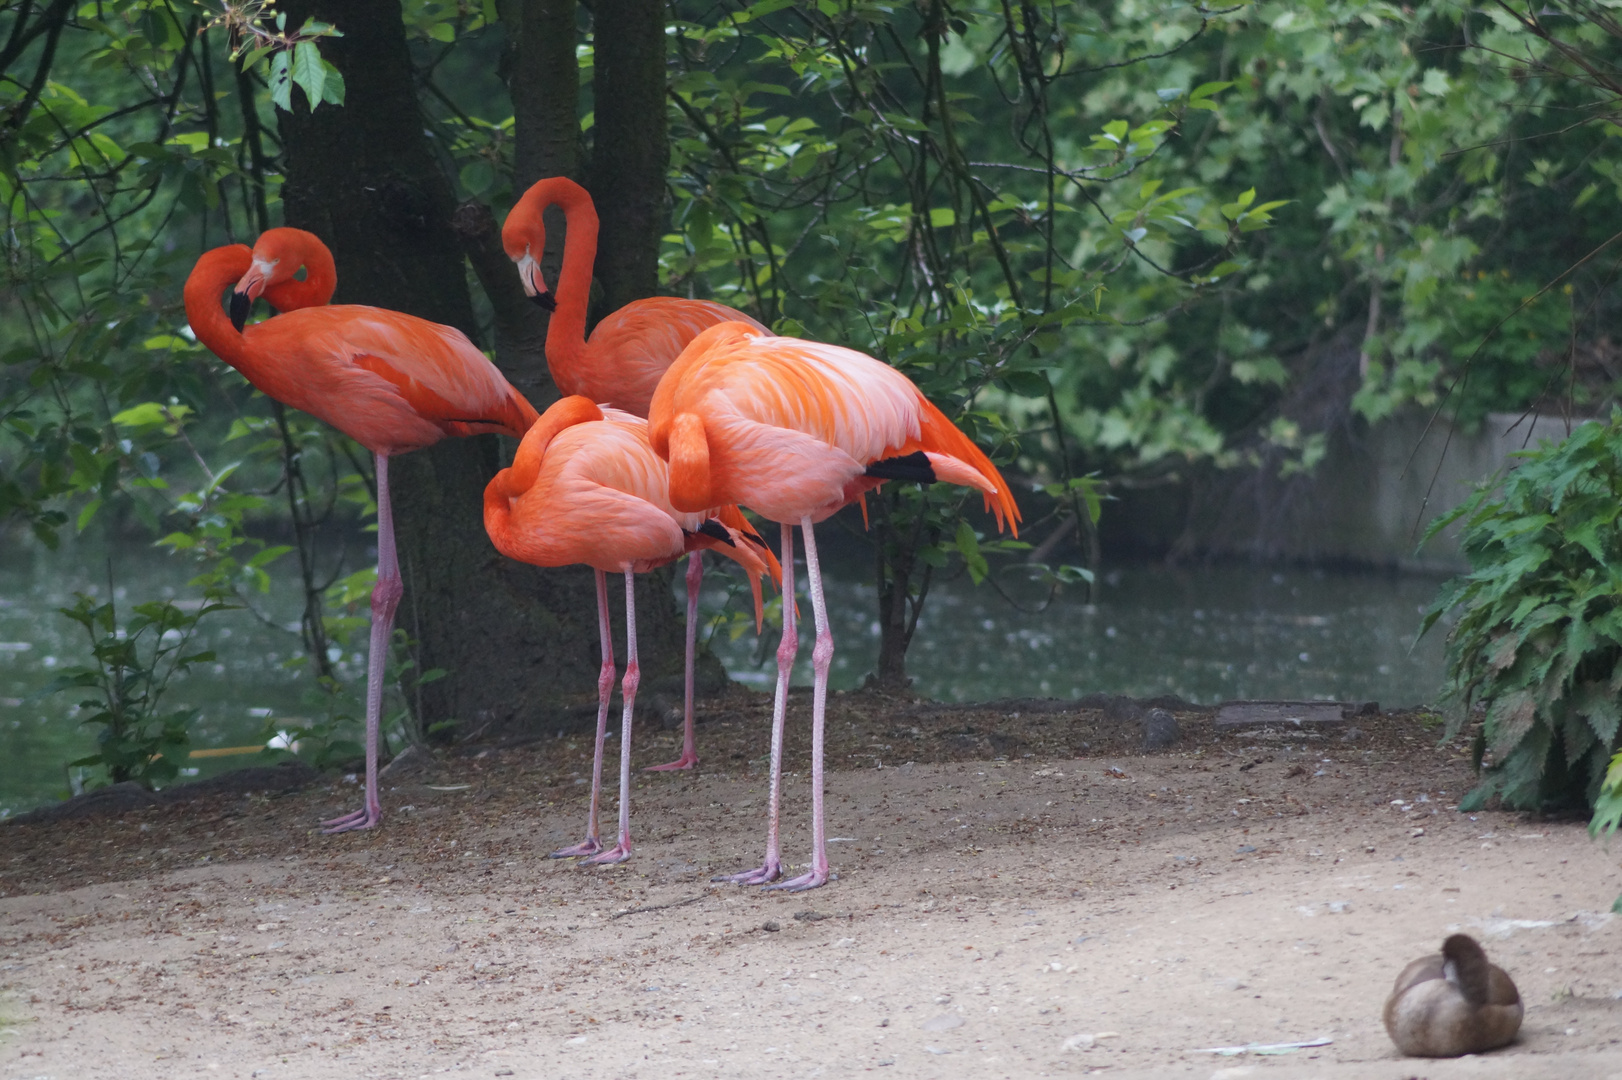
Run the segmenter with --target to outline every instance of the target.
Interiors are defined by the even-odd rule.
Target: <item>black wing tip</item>
[[[910,454],[877,460],[869,464],[865,470],[865,475],[876,479],[934,483],[937,479],[934,469],[926,454],[920,450]]]
[[[737,546],[728,530],[717,519],[707,519],[699,526],[697,533],[702,534],[731,546]]]
[[[549,312],[555,312],[557,309],[557,302],[554,296],[549,292],[539,292],[532,295],[530,298],[536,305]]]
[[[247,318],[251,311],[253,304],[253,298],[242,292],[232,291],[229,303],[229,313],[232,324],[239,333],[243,330]]]

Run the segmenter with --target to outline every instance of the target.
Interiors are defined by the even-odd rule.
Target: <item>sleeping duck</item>
[[[1384,1024],[1401,1053],[1411,1056],[1452,1057],[1494,1049],[1513,1041],[1522,1021],[1523,1007],[1513,981],[1502,969],[1490,963],[1480,945],[1468,935],[1454,934],[1444,941],[1441,952],[1415,960],[1403,969],[1384,1008]]]

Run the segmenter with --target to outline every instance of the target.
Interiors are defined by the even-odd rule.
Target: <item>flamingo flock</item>
[[[759,627],[762,576],[781,583],[785,600],[773,713],[765,854],[759,866],[717,879],[797,892],[823,885],[830,879],[823,792],[825,707],[833,649],[813,526],[887,481],[958,484],[979,489],[999,528],[1017,530],[1020,512],[993,462],[896,369],[854,350],[777,335],[743,313],[709,301],[656,297],[625,305],[584,334],[598,224],[590,196],[571,180],[550,177],[532,185],[507,218],[502,239],[529,296],[552,312],[545,349],[549,370],[563,397],[540,415],[463,334],[449,327],[374,307],[328,304],[338,282],[331,254],[315,235],[295,229],[269,229],[251,250],[238,243],[202,255],[184,287],[185,310],[197,339],[267,395],[323,420],[373,452],[377,476],[378,558],[368,668],[365,799],[362,808],[321,824],[327,833],[375,827],[381,820],[377,767],[383,669],[393,617],[402,593],[388,489],[388,459],[452,436],[499,432],[521,439],[512,464],[491,480],[484,493],[485,530],[502,555],[540,566],[591,565],[596,575],[602,665],[592,787],[585,839],[552,854],[601,865],[630,858],[630,757],[633,706],[639,681],[633,575],[689,556],[683,748],[680,757],[656,770],[692,769],[698,762],[692,713],[696,612],[705,549],[740,564],[751,582]],[[806,872],[785,880],[779,834],[782,751],[789,678],[797,648],[793,527],[802,532],[813,617],[812,854]],[[605,849],[597,822],[608,711],[616,671],[608,618],[607,577],[611,572],[625,579],[626,642],[617,836]],[[538,262],[545,245],[544,210],[561,207],[567,226],[557,287],[549,290]],[[780,563],[739,508],[781,526]],[[245,320],[259,297],[278,310],[277,317],[248,326]],[[220,302],[230,289],[229,318]]]

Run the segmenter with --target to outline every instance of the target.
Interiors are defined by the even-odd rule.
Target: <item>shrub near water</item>
[[[1447,583],[1424,619],[1424,631],[1457,604],[1463,611],[1448,640],[1446,699],[1454,706],[1446,734],[1454,736],[1477,705],[1485,706],[1485,722],[1474,743],[1474,759],[1483,779],[1461,803],[1461,810],[1477,809],[1496,794],[1504,807],[1520,809],[1592,808],[1600,801],[1608,759],[1617,750],[1622,669],[1622,413],[1618,409],[1607,423],[1582,423],[1566,441],[1522,454],[1520,467],[1432,525],[1426,539],[1462,517],[1466,523],[1461,543],[1473,570]]]

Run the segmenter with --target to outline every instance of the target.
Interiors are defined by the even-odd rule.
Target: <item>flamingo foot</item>
[[[822,886],[829,880],[828,869],[812,870],[812,871],[795,878],[763,886],[767,890],[779,890],[787,892],[802,892]]]
[[[712,877],[711,882],[730,883],[744,885],[764,885],[774,881],[781,876],[781,865],[773,861],[764,864],[759,868],[734,874]]]
[[[665,764],[645,768],[643,771],[673,771],[693,769],[699,762],[695,752],[684,752],[682,756],[675,761]]]
[[[623,841],[612,848],[583,860],[581,865],[608,865],[620,863],[629,859],[632,853],[631,846],[628,841]]]
[[[555,859],[569,858],[594,855],[602,849],[598,838],[590,837],[576,845],[551,852],[548,857]]]
[[[336,818],[321,822],[323,835],[330,835],[350,831],[374,828],[379,824],[381,817],[380,807],[367,807]]]

